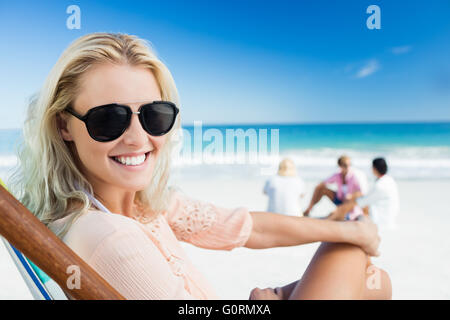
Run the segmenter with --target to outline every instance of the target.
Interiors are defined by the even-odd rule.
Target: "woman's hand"
[[[360,215],[355,223],[359,231],[359,235],[357,239],[355,244],[359,246],[370,256],[379,256],[379,252],[378,249],[381,239],[378,234],[378,229],[375,223],[374,223],[368,218],[363,215]]]

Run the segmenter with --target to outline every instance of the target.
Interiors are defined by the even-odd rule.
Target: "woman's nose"
[[[123,135],[123,142],[126,144],[131,145],[135,145],[139,147],[147,143],[148,139],[148,135],[147,133],[143,128],[139,120],[139,114],[135,113],[133,113],[131,117],[131,121],[129,126]]]

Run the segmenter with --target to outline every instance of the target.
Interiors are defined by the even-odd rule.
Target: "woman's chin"
[[[122,181],[116,185],[119,187],[127,191],[134,192],[142,191],[148,187],[148,182],[150,179],[150,178],[146,180],[146,182],[143,181],[141,182],[134,181],[133,183],[130,183],[130,181]]]

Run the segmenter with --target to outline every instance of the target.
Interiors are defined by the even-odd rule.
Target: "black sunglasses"
[[[166,101],[154,101],[154,102],[142,105],[137,112],[133,112],[130,106],[114,103],[91,108],[83,117],[69,107],[65,110],[85,123],[89,134],[94,140],[101,142],[107,142],[112,141],[118,138],[124,133],[131,123],[131,118],[132,114],[138,114],[139,120],[144,130],[149,134],[153,136],[162,136],[170,131],[174,124],[179,110],[174,103]]]

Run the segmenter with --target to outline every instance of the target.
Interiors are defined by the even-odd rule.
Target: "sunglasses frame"
[[[140,106],[137,112],[133,111],[130,106],[124,104],[114,103],[107,104],[95,107],[89,109],[87,113],[83,116],[74,111],[70,106],[65,109],[66,111],[85,123],[86,128],[88,132],[92,139],[99,142],[108,142],[113,141],[119,138],[129,128],[131,121],[131,116],[134,114],[138,114],[139,121],[143,129],[149,134],[153,136],[162,136],[168,133],[172,128],[175,123],[179,110],[173,102],[167,101],[152,101],[154,102],[144,104]],[[125,109],[127,113],[127,125],[123,129],[121,133],[116,138],[110,139],[98,139],[98,137],[94,137],[91,133],[88,126],[89,116],[94,112],[99,109],[107,108],[112,106],[121,107]],[[147,126],[144,120],[144,114],[145,113],[141,112],[142,108],[157,104],[165,104],[171,107],[174,111],[174,115],[173,120],[168,130],[164,132],[159,134],[155,134],[151,132]]]

